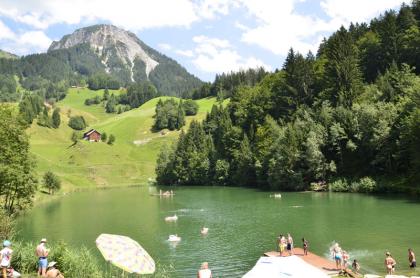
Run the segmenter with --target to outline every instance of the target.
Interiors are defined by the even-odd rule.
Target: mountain
[[[0,58],[14,59],[19,57],[18,56],[8,52],[4,51],[0,49]]]
[[[160,93],[167,95],[181,95],[198,87],[203,83],[200,80],[187,72],[188,71],[172,59],[160,53],[147,45],[138,38],[135,34],[112,25],[96,25],[76,30],[74,33],[65,36],[59,41],[54,41],[48,49],[48,55],[57,56],[57,51],[62,54],[84,45],[88,45],[89,51],[85,49],[91,60],[95,60],[92,56],[96,58],[95,65],[124,84],[148,80],[154,84]]]
[[[17,76],[24,89],[33,90],[46,89],[56,84],[64,84],[75,86],[87,83],[91,89],[126,87],[134,82],[150,82],[155,86],[160,95],[177,96],[190,96],[194,90],[202,86],[203,82],[191,74],[183,67],[174,60],[149,47],[132,33],[111,25],[96,25],[76,30],[74,33],[65,36],[60,40],[52,43],[47,53],[34,54],[10,59],[0,59],[0,75]],[[0,56],[15,57],[11,54],[0,52]]]

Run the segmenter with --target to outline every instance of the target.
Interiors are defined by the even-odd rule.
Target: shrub
[[[84,277],[104,277],[96,258],[86,247],[76,248],[70,247],[63,243],[60,243],[47,246],[51,249],[49,256],[49,261],[55,261],[58,263],[58,267],[65,277],[75,278]],[[14,251],[14,256],[12,256],[12,266],[19,272],[28,274],[37,272],[37,259],[34,253],[36,245],[32,243],[21,243],[19,242],[14,244],[12,248]]]
[[[198,111],[199,106],[198,105],[194,100],[188,99],[182,103],[183,108],[185,112],[185,115],[189,116],[192,115],[196,115]]]
[[[370,177],[364,177],[359,180],[359,185],[358,192],[361,192],[368,193],[376,191],[377,187],[376,181]]]
[[[115,141],[116,139],[114,135],[112,134],[111,134],[108,139],[108,140],[107,144],[112,145]]]
[[[13,216],[8,215],[6,211],[1,208],[0,209],[0,239],[12,239],[15,233],[15,221],[13,217]]]
[[[86,122],[83,116],[72,116],[74,117],[70,117],[70,119],[68,125],[72,128],[76,130],[82,130],[86,128]]]
[[[338,179],[333,181],[329,183],[329,190],[335,192],[348,192],[350,188],[348,181],[344,178],[340,179]]]

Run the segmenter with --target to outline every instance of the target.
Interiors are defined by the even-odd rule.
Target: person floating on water
[[[46,248],[46,244],[47,240],[44,238],[42,239],[41,239],[40,243],[36,248],[36,254],[38,258],[38,266],[39,266],[38,270],[38,274],[43,277],[45,277],[48,264],[48,259],[47,259],[49,251],[50,250]]]
[[[293,239],[291,235],[290,234],[289,232],[287,235],[287,250],[289,254],[290,257],[293,253]]]
[[[360,266],[357,260],[355,259],[354,259],[352,264],[352,268],[355,273],[358,274],[359,270],[360,270]]]
[[[308,241],[304,238],[302,238],[303,247],[304,253],[304,255],[308,255],[308,249],[309,245]]]
[[[203,262],[200,269],[197,274],[197,278],[212,278],[212,273],[210,269],[209,268],[208,262]]]
[[[386,256],[384,264],[385,264],[387,272],[387,274],[393,274],[395,271],[395,267],[396,263],[395,259],[391,256],[390,252],[386,252],[385,254]]]
[[[335,243],[331,251],[334,261],[335,259],[336,265],[336,269],[342,269],[342,252],[341,248],[338,243]]]
[[[408,250],[408,259],[410,264],[410,268],[416,268],[416,260],[414,251],[410,248]]]

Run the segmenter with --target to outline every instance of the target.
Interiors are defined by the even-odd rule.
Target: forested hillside
[[[156,51],[137,38],[134,34],[111,25],[96,25],[76,30],[73,34],[64,36],[62,40],[53,43],[47,53],[34,54],[13,59],[3,51],[0,55],[0,100],[16,100],[19,96],[17,91],[10,93],[9,78],[15,76],[25,89],[30,91],[42,89],[53,93],[66,92],[67,88],[73,86],[87,86],[92,90],[105,89],[117,89],[137,83],[151,83],[159,95],[174,96],[189,96],[193,90],[200,87],[202,83],[199,79],[187,72],[185,68],[172,59]],[[5,91],[3,88],[4,78],[8,79]],[[153,67],[145,63],[142,59],[152,64]],[[99,37],[104,39],[100,41],[94,41]],[[56,90],[59,85],[60,90]],[[45,96],[45,92],[40,94]],[[80,38],[82,32],[83,38]]]
[[[351,24],[348,28],[342,27],[322,42],[316,55],[310,53],[303,55],[291,49],[280,71],[267,75],[257,85],[239,84],[233,89],[229,105],[225,108],[214,106],[203,123],[193,122],[187,132],[181,134],[177,143],[171,148],[163,149],[158,159],[157,180],[162,184],[203,185],[209,184],[250,186],[268,189],[295,190],[324,189],[325,181],[329,182],[330,189],[337,191],[419,191],[420,183],[420,80],[420,35],[420,1],[416,0],[411,6],[402,5],[399,11],[387,11],[367,24]]]

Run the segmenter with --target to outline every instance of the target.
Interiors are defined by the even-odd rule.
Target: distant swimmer
[[[174,222],[178,220],[178,218],[176,214],[173,216],[171,216],[165,217],[165,221],[170,222]]]
[[[409,250],[408,248],[408,257],[410,265],[409,264],[410,268],[416,268],[416,260],[414,251],[410,248]]]
[[[203,226],[200,232],[202,235],[207,235],[208,233],[208,228],[204,227]]]
[[[209,268],[208,262],[203,262],[200,269],[197,274],[197,278],[212,278],[212,273],[210,269]]]
[[[395,259],[391,256],[390,252],[386,252],[385,254],[386,256],[384,264],[385,264],[387,272],[387,274],[393,274],[395,271],[395,267],[396,263]]]

